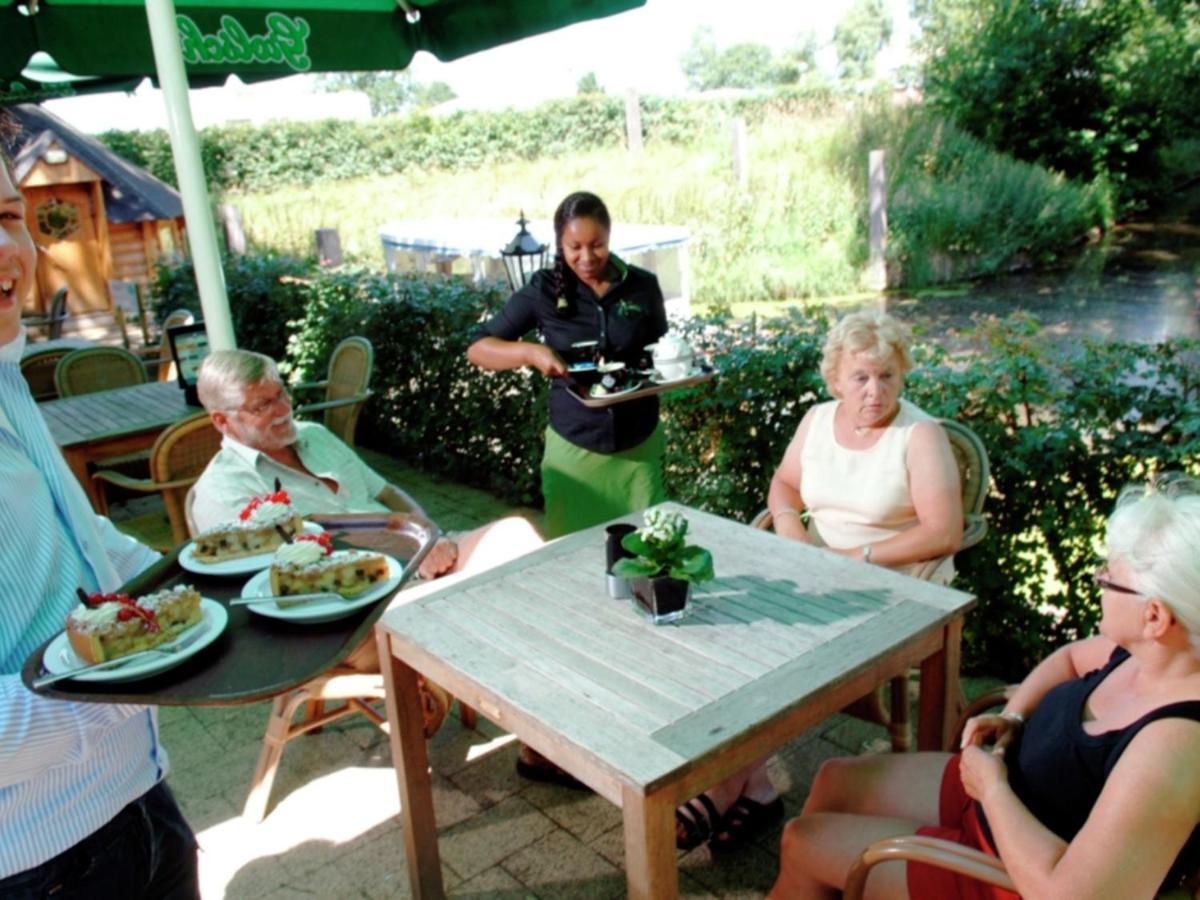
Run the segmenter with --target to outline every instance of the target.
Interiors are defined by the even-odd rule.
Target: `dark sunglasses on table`
[[[1108,573],[1107,564],[1102,564],[1092,575],[1093,582],[1102,589],[1137,596],[1141,596],[1141,592],[1128,587],[1115,583],[1108,578]]]

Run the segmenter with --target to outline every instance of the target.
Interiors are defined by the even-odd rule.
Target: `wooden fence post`
[[[734,179],[738,187],[744,189],[749,181],[746,129],[746,121],[742,118],[735,118],[732,123],[732,159]]]
[[[868,287],[873,290],[882,290],[887,287],[886,248],[887,223],[886,210],[887,196],[886,192],[885,151],[880,148],[869,152],[869,259],[866,279]]]
[[[235,206],[230,204],[220,204],[219,209],[219,215],[223,228],[227,250],[231,255],[238,256],[245,255],[247,248],[247,244],[239,209]]]
[[[632,87],[626,90],[625,101],[625,109],[628,151],[632,153],[640,153],[643,146],[643,139],[638,96],[636,89]]]
[[[334,266],[341,265],[343,261],[343,255],[340,240],[340,236],[336,228],[321,228],[316,230],[315,235],[319,266]]]

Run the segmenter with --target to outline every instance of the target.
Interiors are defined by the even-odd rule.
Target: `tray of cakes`
[[[628,367],[621,363],[601,364],[597,366],[595,377],[583,378],[573,374],[568,387],[568,393],[584,406],[591,408],[602,408],[686,387],[703,384],[714,379],[717,374],[712,367],[704,364],[690,366],[687,370],[665,377],[656,369],[639,369]]]
[[[233,521],[203,531],[184,547],[179,556],[179,565],[192,573],[208,575],[239,575],[257,572],[269,566],[277,549],[300,533],[318,534],[322,531],[320,526],[303,520],[291,503],[289,495],[277,486],[276,490],[264,496],[252,498]]]
[[[202,597],[192,585],[180,584],[135,598],[125,593],[79,593],[81,602],[67,615],[64,630],[46,645],[42,658],[43,677],[35,681],[35,687],[41,687],[62,679],[71,678],[81,681],[125,681],[148,677],[180,664],[200,652],[220,636],[228,622],[228,611],[217,601]]]

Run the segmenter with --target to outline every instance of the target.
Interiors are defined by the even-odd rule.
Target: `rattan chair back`
[[[29,353],[20,361],[20,371],[28,383],[34,399],[39,402],[55,399],[59,396],[55,383],[55,370],[60,360],[73,350],[69,347],[58,347]]]
[[[55,386],[61,398],[146,383],[147,377],[145,368],[140,360],[129,351],[118,347],[93,347],[73,351],[62,358],[55,369]]]

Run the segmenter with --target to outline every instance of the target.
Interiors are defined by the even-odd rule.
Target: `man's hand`
[[[447,538],[441,538],[421,563],[418,570],[421,577],[427,579],[433,579],[445,574],[453,569],[458,559],[458,548],[456,544]]]

